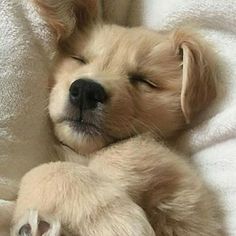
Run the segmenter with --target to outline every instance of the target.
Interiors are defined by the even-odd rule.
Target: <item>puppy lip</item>
[[[68,124],[75,130],[80,133],[82,132],[89,135],[100,135],[101,133],[101,131],[99,127],[92,123],[82,120],[82,121],[78,119],[70,118],[65,118],[62,122],[70,123]]]

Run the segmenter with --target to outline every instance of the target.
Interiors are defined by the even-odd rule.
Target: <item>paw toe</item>
[[[19,230],[19,231],[18,235],[21,236],[31,236],[32,234],[31,235],[32,229],[30,225],[31,224],[26,223],[28,224],[23,225]]]
[[[58,221],[48,220],[43,220],[45,219],[38,216],[38,212],[33,210],[29,210],[26,214],[18,223],[14,228],[12,235],[17,236],[59,236],[61,227],[60,223]]]
[[[50,228],[50,224],[48,222],[41,220],[43,221],[39,221],[38,226],[38,230],[40,235],[44,235]]]

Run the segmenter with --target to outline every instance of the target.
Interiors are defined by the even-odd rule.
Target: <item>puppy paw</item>
[[[14,227],[11,233],[11,236],[60,236],[61,234],[61,226],[59,222],[45,217],[40,217],[37,210],[29,210],[19,221]]]

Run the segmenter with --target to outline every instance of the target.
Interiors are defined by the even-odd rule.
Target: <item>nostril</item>
[[[90,91],[90,94],[88,95],[90,100],[92,100],[96,102],[104,103],[107,97],[107,95],[103,87],[99,87],[95,90]]]
[[[75,86],[71,86],[69,92],[70,92],[70,96],[74,97],[78,97],[79,95],[79,89]]]
[[[80,97],[79,99],[80,93],[79,89],[80,91],[79,85],[78,87],[76,83],[72,83],[71,87],[70,85],[69,94],[70,101],[73,105],[77,105],[79,103]]]

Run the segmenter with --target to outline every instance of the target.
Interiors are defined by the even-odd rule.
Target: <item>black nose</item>
[[[107,95],[104,88],[98,83],[97,83],[92,80],[84,78],[85,79],[80,79],[73,82],[70,87],[69,92],[70,102],[74,105],[79,107],[81,111],[83,110],[87,110],[96,108],[98,103],[104,103],[107,97]]]

